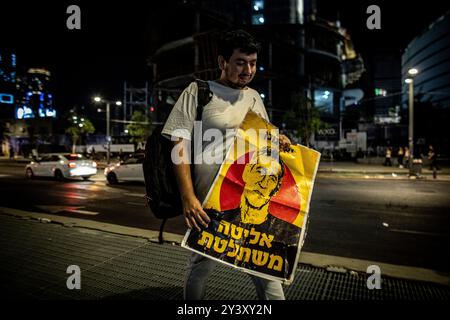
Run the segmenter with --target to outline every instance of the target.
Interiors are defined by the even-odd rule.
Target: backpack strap
[[[197,108],[196,121],[201,121],[202,117],[203,111],[204,106],[208,104],[212,98],[212,93],[209,86],[208,82],[200,79],[195,79],[198,88],[197,101]],[[158,240],[159,244],[164,243],[164,238],[163,236],[164,228],[168,218],[167,217],[162,220],[159,231]],[[194,166],[191,166],[192,174],[194,174]],[[191,154],[195,154],[192,149]],[[193,149],[193,144],[192,147]]]
[[[197,84],[198,89],[197,100],[197,110],[196,121],[200,121],[202,118],[203,108],[209,103],[212,98],[212,93],[209,86],[208,82],[200,79],[196,79],[195,81]]]

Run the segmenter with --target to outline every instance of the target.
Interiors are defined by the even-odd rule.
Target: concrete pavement
[[[406,180],[418,179],[415,177],[409,177],[409,169],[405,168],[400,168],[397,166],[388,167],[377,164],[370,164],[350,162],[335,162],[321,161],[318,170],[318,177],[348,178],[371,179]],[[421,179],[433,181],[450,181],[450,168],[447,166],[440,166],[441,170],[437,171],[437,179],[433,179],[433,173],[427,165],[423,165]]]
[[[60,217],[0,208],[0,247],[0,281],[3,291],[8,298],[59,299],[161,299],[182,300],[182,289],[188,251],[178,245],[179,238],[168,237],[171,241],[162,245],[154,243],[156,232],[147,230],[118,229],[112,225],[96,225],[77,219]],[[449,276],[427,270],[380,264],[381,276],[381,289],[369,289],[366,283],[372,274],[366,273],[367,267],[377,262],[341,258],[302,252],[295,280],[290,286],[285,286],[286,299],[294,300],[448,300],[450,296]],[[227,266],[218,265],[208,283],[206,299],[233,300],[256,300],[256,293],[250,279],[245,274]],[[70,290],[67,286],[69,275],[68,266],[78,266],[81,273],[81,290]],[[351,269],[341,267],[352,265]]]

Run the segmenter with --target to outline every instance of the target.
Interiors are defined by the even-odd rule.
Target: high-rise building
[[[427,144],[432,143],[439,149],[438,153],[450,155],[450,135],[448,123],[450,119],[450,11],[435,21],[424,31],[409,43],[402,57],[402,67],[401,71],[403,87],[402,107],[408,115],[409,98],[408,100],[409,87],[404,81],[410,77],[408,70],[414,67],[419,72],[413,77],[414,97],[414,139],[417,146],[423,153],[427,152]]]
[[[11,109],[14,104],[15,97],[16,83],[16,55],[12,52],[4,51],[0,51],[0,106],[2,106],[2,109],[7,110]]]
[[[50,80],[51,74],[48,70],[40,68],[30,68],[24,76],[18,78],[17,85],[17,93],[15,115],[15,119],[46,118],[56,118],[56,111],[53,105],[53,96],[50,86]]]

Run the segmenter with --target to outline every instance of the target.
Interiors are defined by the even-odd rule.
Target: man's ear
[[[225,58],[221,55],[219,55],[218,58],[218,63],[220,70],[225,70],[225,62],[226,64]]]

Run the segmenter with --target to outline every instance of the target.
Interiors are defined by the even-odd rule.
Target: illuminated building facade
[[[407,114],[409,103],[409,88],[405,81],[409,77],[408,70],[415,67],[418,71],[414,79],[414,133],[416,148],[426,154],[428,150],[428,143],[434,144],[440,154],[450,156],[450,132],[448,124],[450,119],[450,10],[428,26],[428,28],[410,42],[402,56],[401,72],[403,88],[402,102],[403,112]]]
[[[53,106],[53,98],[50,87],[50,78],[51,74],[48,70],[39,68],[32,68],[27,71],[26,75],[17,79],[17,95],[15,113],[15,118],[18,119],[45,118],[56,118],[56,111]]]
[[[16,83],[16,56],[13,52],[1,51],[0,54],[0,106],[4,109],[8,110],[10,106],[14,106]]]

